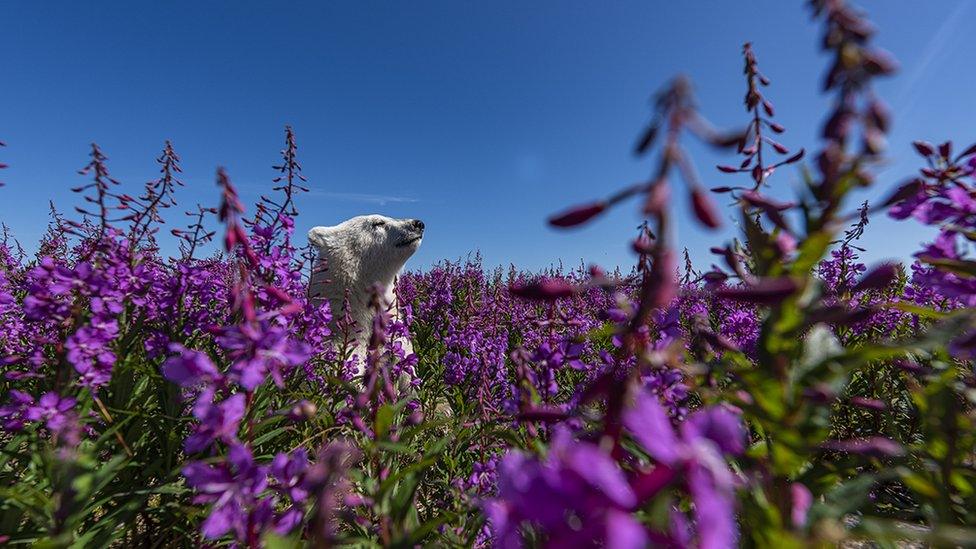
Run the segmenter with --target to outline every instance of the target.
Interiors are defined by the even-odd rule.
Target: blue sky
[[[631,156],[632,143],[649,115],[648,97],[677,72],[692,77],[703,112],[718,126],[741,126],[747,119],[742,107],[741,44],[752,40],[762,69],[774,82],[768,93],[787,132],[782,141],[788,146],[814,148],[826,100],[817,92],[826,61],[816,48],[817,32],[800,1],[770,0],[633,1],[593,2],[559,0],[475,2],[439,1],[403,2],[5,2],[0,15],[0,138],[9,145],[0,151],[7,186],[0,190],[0,218],[28,245],[44,231],[48,199],[68,211],[77,200],[68,189],[85,181],[75,172],[86,163],[89,142],[97,141],[108,155],[110,170],[132,191],[157,174],[153,160],[169,138],[183,159],[186,187],[177,195],[182,205],[215,204],[214,170],[224,165],[249,204],[269,186],[286,123],[294,126],[312,192],[300,199],[299,232],[365,212],[424,219],[429,234],[411,265],[418,267],[480,250],[486,263],[541,268],[558,261],[630,265],[627,243],[638,223],[636,204],[629,204],[581,230],[560,233],[544,226],[548,214],[646,178],[652,166]],[[877,0],[860,2],[880,29],[878,43],[895,54],[903,70],[878,88],[895,113],[890,162],[865,198],[879,196],[916,169],[911,139],[973,141],[976,115],[973,105],[976,3],[966,0]],[[895,223],[878,217],[863,238],[871,260],[907,257],[929,234],[912,222]],[[706,233],[691,222],[682,192],[674,192],[680,219],[677,245],[688,248],[699,267],[712,261],[706,249],[727,239],[733,229]],[[708,186],[735,183],[713,169],[723,158],[693,146],[700,173]],[[789,196],[799,177],[787,169],[772,179],[778,195]],[[184,224],[179,212],[169,212],[169,227]]]

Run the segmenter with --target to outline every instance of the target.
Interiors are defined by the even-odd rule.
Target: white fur
[[[372,313],[369,306],[369,288],[377,283],[385,288],[384,298],[387,306],[396,314],[396,301],[394,295],[394,282],[405,263],[419,248],[423,234],[423,223],[414,219],[398,219],[374,214],[355,217],[331,227],[322,226],[311,229],[308,234],[309,241],[318,251],[318,260],[309,285],[309,296],[313,299],[328,299],[335,320],[343,315],[343,302],[348,291],[350,316],[361,331],[356,343],[356,352],[362,358],[372,323]],[[412,352],[409,341],[404,341],[405,350]]]

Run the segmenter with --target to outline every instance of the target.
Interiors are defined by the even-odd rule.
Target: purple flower
[[[9,402],[0,407],[0,419],[5,430],[12,431],[17,431],[23,428],[25,424],[29,421],[25,416],[28,408],[34,404],[33,396],[17,390],[11,390],[8,396]]]
[[[713,442],[723,453],[737,456],[742,455],[745,451],[746,434],[740,418],[723,407],[716,406],[705,408],[692,414],[681,426],[682,438],[687,441],[699,439],[707,439]]]
[[[69,397],[62,397],[56,393],[50,392],[43,395],[34,405],[30,405],[26,410],[24,417],[30,421],[44,421],[47,428],[54,432],[58,432],[65,428],[66,425],[74,420],[74,416],[70,413],[73,409],[77,401],[73,398]]]
[[[695,513],[700,547],[707,548],[733,547],[738,536],[734,513],[734,493],[736,480],[722,454],[739,455],[745,450],[745,431],[739,418],[731,412],[721,407],[705,408],[694,413],[683,423],[679,432],[675,431],[668,416],[654,395],[644,392],[637,397],[635,405],[624,413],[624,424],[653,459],[672,469],[684,472],[687,487],[695,504]]]
[[[207,354],[199,351],[188,349],[179,344],[174,343],[169,346],[169,351],[179,354],[166,360],[162,366],[163,375],[171,381],[185,387],[202,383],[211,384],[222,380],[222,376]]]
[[[194,499],[196,504],[207,503],[213,504],[208,516],[201,525],[201,531],[204,537],[211,539],[219,538],[230,532],[234,533],[236,539],[249,545],[255,544],[261,532],[273,518],[274,499],[261,496],[267,486],[267,467],[255,465],[250,450],[241,445],[232,445],[225,460],[215,465],[198,462],[191,462],[184,466],[182,471],[188,485],[196,490],[198,494]]]
[[[880,436],[876,436],[863,439],[833,440],[824,442],[821,446],[824,449],[847,453],[865,455],[875,457],[896,457],[904,454],[904,448],[896,442],[888,438]]]
[[[216,441],[220,441],[230,444],[236,443],[239,424],[245,413],[245,396],[241,394],[234,394],[218,404],[213,403],[214,394],[212,388],[203,391],[197,400],[193,408],[193,415],[201,422],[194,426],[194,432],[184,441],[184,448],[189,453],[195,453],[208,448]]]
[[[736,346],[751,356],[754,351],[760,332],[759,320],[755,311],[749,308],[743,308],[737,304],[732,306],[724,307],[725,311],[720,320],[720,333]]]
[[[304,448],[300,448],[290,453],[279,453],[275,455],[270,468],[271,474],[278,483],[278,487],[294,502],[303,502],[308,496],[308,490],[304,483],[304,478],[309,466],[308,454]]]
[[[637,503],[637,498],[620,468],[610,456],[594,444],[573,441],[569,432],[561,430],[554,435],[548,458],[540,460],[517,451],[509,452],[498,465],[498,497],[485,503],[485,511],[495,537],[496,545],[504,548],[521,546],[520,525],[527,522],[538,526],[548,537],[550,545],[600,543],[620,547],[643,547],[648,542],[645,528],[631,516],[630,512]],[[577,517],[578,523],[570,520],[571,515]]]
[[[795,482],[790,485],[791,493],[791,520],[795,528],[801,528],[806,525],[808,512],[813,502],[813,497],[809,489],[799,482]]]
[[[275,487],[291,504],[279,517],[276,521],[275,529],[278,534],[286,534],[301,522],[305,511],[301,504],[308,499],[310,489],[308,475],[310,468],[307,452],[302,447],[290,453],[278,453],[274,458],[270,467],[271,476],[276,482]]]
[[[310,356],[310,351],[307,345],[290,339],[284,327],[270,325],[266,320],[255,324],[245,324],[225,328],[217,340],[233,361],[230,372],[246,390],[253,390],[265,381],[266,376],[270,374],[278,387],[284,387],[284,376],[297,366],[303,364]]]
[[[80,328],[66,340],[65,345],[67,359],[81,376],[81,382],[85,387],[96,388],[107,383],[111,377],[111,371],[117,357],[109,348],[110,344],[118,334],[118,325],[114,319],[102,319],[95,317],[88,326],[84,326]]]

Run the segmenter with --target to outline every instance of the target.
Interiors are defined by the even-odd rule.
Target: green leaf
[[[283,536],[268,532],[263,537],[264,547],[267,549],[298,549],[305,546],[298,537],[297,535]]]
[[[921,256],[919,260],[934,266],[940,270],[948,271],[960,276],[968,278],[976,277],[976,262],[968,260],[953,259],[947,258],[935,258],[927,256]]]
[[[376,414],[375,427],[376,439],[383,440],[388,437],[389,431],[394,419],[394,408],[388,404],[383,404],[378,410]]]

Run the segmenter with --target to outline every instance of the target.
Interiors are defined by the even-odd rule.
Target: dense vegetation
[[[810,0],[831,63],[823,86],[834,98],[816,155],[781,145],[768,85],[750,45],[744,46],[746,130],[715,131],[698,112],[685,78],[674,79],[657,96],[654,114],[635,151],[655,159],[649,180],[551,217],[553,227],[575,227],[634,197],[647,220],[634,239],[635,265],[631,272],[485,270],[477,257],[403,275],[397,286],[400,314],[393,318],[377,297],[373,326],[354,326],[343,313],[305,298],[310,270],[326,268],[292,239],[296,206],[305,184],[290,127],[271,193],[247,215],[227,174],[218,170],[219,208],[196,207],[186,228],[170,231],[181,241],[179,257],[167,258],[157,248],[157,234],[181,187],[179,158],[168,142],[158,160],[160,175],[134,197],[110,176],[106,156],[93,144],[76,220],[55,212],[47,233],[31,256],[8,236],[0,248],[0,539],[10,544],[58,547],[226,545],[277,547],[351,545],[694,547],[803,546],[867,538],[883,545],[910,538],[935,545],[968,545],[976,538],[976,493],[973,354],[976,349],[976,263],[966,257],[976,232],[976,146],[956,153],[951,144],[914,143],[924,167],[892,195],[851,205],[850,191],[873,185],[872,167],[881,160],[890,115],[870,83],[894,71],[894,62],[871,44],[873,30],[859,13],[838,0]],[[727,221],[697,177],[684,143],[692,138],[729,151],[729,164],[717,167],[729,185],[711,189],[731,202],[740,237],[713,250],[718,264],[703,272],[679,263],[668,196],[676,175],[690,195],[695,220],[712,229]],[[938,237],[906,265],[864,266],[858,241],[873,214],[939,227]],[[795,203],[778,203],[765,192],[785,166],[798,167],[806,185]],[[201,258],[201,249],[220,232],[224,253]],[[359,332],[370,338],[366,357],[349,356]],[[365,360],[365,374],[357,379],[355,360]],[[415,354],[404,352],[402,338],[411,338]]]

